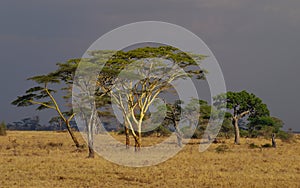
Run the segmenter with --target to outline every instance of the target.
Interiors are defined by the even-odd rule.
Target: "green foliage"
[[[153,130],[147,132],[143,132],[142,134],[143,136],[147,136],[154,135],[154,134],[158,136],[170,136],[172,133],[169,129],[162,125],[160,125]]]
[[[253,138],[257,138],[260,134],[259,131],[255,130],[251,130],[253,131],[249,131],[249,137]]]
[[[0,136],[6,136],[7,135],[6,130],[7,130],[6,125],[3,121],[2,121],[0,125]]]
[[[232,125],[231,114],[229,113],[227,113],[231,115],[229,116],[227,116],[225,115],[222,126],[219,132],[219,135],[218,136],[229,138],[232,138],[230,137],[234,136],[234,129]]]
[[[169,129],[161,125],[159,126],[155,129],[155,131],[156,133],[161,136],[170,136],[172,133]]]
[[[248,114],[249,118],[254,118],[262,116],[267,116],[269,115],[269,111],[266,105],[267,104],[262,103],[262,100],[253,94],[244,90],[240,92],[232,92],[230,91],[225,94],[222,94],[218,96],[214,97],[215,105],[217,105],[221,108],[226,108],[230,110],[233,110],[232,115],[235,116],[244,116]],[[225,101],[227,103],[226,107],[222,106],[221,103],[222,105]],[[247,112],[249,113],[244,113]]]
[[[199,100],[200,108],[200,125],[203,121],[205,123],[210,119],[212,107],[209,105],[208,105],[207,101],[201,100]]]
[[[144,137],[156,135],[157,136],[170,136],[172,133],[168,128],[162,125],[160,125],[154,129],[150,131],[144,132],[142,132],[142,136],[144,136]],[[123,128],[119,130],[118,130],[117,134],[122,135],[126,134],[125,133],[124,129]]]
[[[281,139],[281,140],[286,142],[290,142],[294,139],[294,135],[291,133],[290,133],[280,130],[276,135],[277,138]]]
[[[247,130],[245,130],[241,129],[240,132],[240,136],[243,137],[247,137],[249,134]]]
[[[267,116],[262,116],[260,117],[252,118],[249,124],[248,123],[249,131],[249,136],[252,137],[260,137],[260,136],[268,139],[271,138],[272,133],[279,133],[281,128],[283,127],[283,123],[279,118]]]
[[[43,87],[37,86],[29,89],[25,92],[26,94],[22,96],[18,96],[16,100],[14,100],[11,104],[19,107],[28,106],[36,104],[38,104],[38,108],[37,106],[36,110],[41,110],[47,108],[54,108],[53,106],[53,102],[52,100],[42,101],[44,102],[39,102],[40,100],[45,98],[49,98],[49,95],[51,95],[51,93],[55,93],[57,91],[50,89],[46,88],[48,87]]]
[[[60,80],[57,76],[52,73],[45,75],[41,75],[28,78],[28,80],[30,80],[34,81],[39,84],[45,84],[47,85],[49,83],[59,83],[60,81]]]

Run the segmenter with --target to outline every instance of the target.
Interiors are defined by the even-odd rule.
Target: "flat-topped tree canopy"
[[[198,66],[198,62],[203,60],[208,56],[196,54],[192,54],[187,52],[183,52],[178,49],[174,47],[168,46],[160,46],[158,47],[147,47],[139,48],[128,51],[118,51],[113,54],[105,63],[104,68],[103,66],[102,72],[108,71],[112,71],[112,73],[117,73],[119,72],[132,62],[143,59],[155,58],[159,58],[167,60],[177,65],[181,68],[187,68],[192,66],[193,70],[184,70],[188,73],[196,75],[202,74],[200,78],[204,78],[205,70],[201,70]],[[107,54],[114,52],[112,51],[104,51],[98,50],[100,51],[92,51],[88,54],[92,57],[89,59],[93,62],[98,62],[96,61],[100,59]],[[99,61],[102,63],[104,62]]]
[[[141,129],[143,118],[145,116],[150,105],[154,100],[158,94],[171,88],[171,82],[181,78],[193,77],[199,79],[204,79],[205,70],[201,69],[198,64],[207,56],[202,55],[190,54],[181,51],[176,48],[168,46],[162,46],[158,47],[147,47],[126,51],[117,51],[104,63],[98,78],[99,84],[99,88],[103,91],[110,91],[111,98],[117,105],[123,113],[124,119],[127,123],[136,141],[136,146],[140,147]],[[97,62],[97,59],[102,58],[103,55],[101,51],[93,51],[89,53],[92,62]],[[109,78],[110,82],[102,82],[103,74]]]

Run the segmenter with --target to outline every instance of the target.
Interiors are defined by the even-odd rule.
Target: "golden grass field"
[[[38,132],[8,131],[8,136],[0,136],[0,187],[102,187],[210,187],[300,187],[300,135],[296,135],[295,141],[288,143],[277,140],[277,148],[260,148],[250,149],[248,144],[253,142],[258,145],[270,143],[270,140],[258,139],[241,139],[241,145],[234,145],[232,139],[223,139],[226,143],[218,144],[212,144],[207,151],[201,153],[198,151],[199,145],[199,140],[193,140],[187,145],[174,157],[156,166],[136,168],[120,166],[107,161],[100,156],[93,159],[86,158],[87,154],[87,150],[79,151],[72,145],[72,141],[67,133],[49,132]],[[230,148],[225,152],[217,152],[215,149],[221,145],[226,145]],[[143,138],[143,141],[146,145],[152,142],[156,137]],[[123,136],[114,136],[123,139]]]

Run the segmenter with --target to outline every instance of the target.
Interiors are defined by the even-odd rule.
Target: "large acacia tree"
[[[232,115],[232,123],[234,127],[235,136],[235,140],[234,143],[236,144],[240,144],[240,141],[239,120],[246,116],[249,120],[257,118],[263,116],[269,116],[269,111],[266,104],[263,103],[262,100],[253,94],[243,90],[244,91],[236,92],[232,92],[230,91],[225,94],[220,95],[216,97],[215,98],[215,103],[220,104],[224,103],[225,100],[227,103],[227,105],[222,107],[229,109],[228,110]]]
[[[181,78],[194,77],[198,79],[204,79],[204,71],[199,68],[197,62],[202,60],[206,57],[202,55],[193,55],[182,52],[176,48],[168,46],[163,46],[159,47],[148,47],[131,50],[127,52],[121,51],[117,52],[105,65],[103,69],[104,70],[114,74],[113,83],[113,88],[110,82],[107,88],[104,84],[99,87],[105,90],[111,89],[110,95],[113,101],[119,108],[122,111],[125,123],[125,132],[129,129],[134,138],[136,151],[141,148],[142,138],[142,124],[150,105],[152,104],[159,94],[172,88],[171,83],[176,80]],[[95,52],[93,56],[97,56],[97,54],[102,52]]]
[[[81,147],[71,127],[70,122],[76,114],[72,109],[71,101],[69,99],[71,98],[73,85],[76,80],[74,80],[75,73],[77,69],[80,62],[84,62],[84,68],[82,69],[85,73],[89,72],[90,73],[97,68],[97,63],[92,63],[88,60],[80,59],[70,59],[65,62],[57,63],[57,69],[47,74],[43,75],[35,76],[27,79],[34,81],[37,85],[27,90],[24,95],[16,97],[18,98],[12,102],[13,105],[20,106],[26,106],[37,105],[36,110],[53,109],[57,112],[58,116],[53,118],[62,120],[65,124],[68,131],[76,147]],[[93,133],[92,133],[97,122],[96,122],[94,117],[97,112],[95,108],[103,105],[108,101],[104,99],[105,93],[95,91],[96,95],[96,98],[92,105],[96,106],[95,107],[92,113],[88,115],[84,113],[79,114],[84,116],[84,118],[88,135],[88,139],[89,157],[94,157],[93,142]],[[62,96],[65,100],[65,103],[61,102],[62,103],[58,102],[57,97],[53,95],[58,91],[50,88],[52,86],[56,85],[56,89],[60,85],[60,91],[64,91],[64,95]],[[89,87],[92,83],[92,79],[88,79],[88,74],[84,74],[86,83],[80,85],[83,87]],[[97,84],[104,85],[100,82],[104,82],[105,78],[104,74],[103,74],[97,78]],[[62,107],[70,107],[66,111],[62,111]],[[105,55],[110,54],[110,52],[104,52],[103,50],[102,54]],[[79,112],[85,111],[87,110],[81,108]],[[83,90],[88,90],[85,88],[83,88]],[[57,95],[60,96],[61,94]]]
[[[97,109],[100,107],[92,101],[101,101],[103,96],[109,96],[112,102],[114,102],[122,112],[124,121],[126,140],[126,146],[129,147],[129,131],[134,138],[136,151],[141,147],[142,129],[142,124],[151,105],[159,94],[171,88],[171,82],[181,78],[194,77],[197,79],[204,79],[204,70],[199,68],[197,62],[202,60],[206,57],[202,55],[188,54],[170,46],[162,46],[158,47],[148,47],[140,48],[128,51],[120,51],[116,52],[108,51],[93,51],[89,52],[89,58],[81,60],[81,67],[85,67],[85,69],[80,68],[81,73],[77,73],[77,77],[73,82],[80,91],[93,99],[91,100],[83,100],[79,103],[94,103],[89,105],[89,109]],[[94,66],[101,66],[101,71],[99,72],[96,80],[88,78],[94,70],[99,70]],[[89,80],[97,81],[93,84],[97,87],[90,87]],[[97,113],[92,112],[85,117],[97,115]],[[96,97],[91,97],[93,95]]]

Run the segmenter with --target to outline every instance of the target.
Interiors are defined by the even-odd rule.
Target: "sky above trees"
[[[153,20],[173,23],[184,27],[202,38],[213,52],[219,62],[223,72],[228,90],[236,91],[245,90],[254,93],[268,105],[272,116],[280,117],[285,123],[285,129],[291,128],[300,132],[298,118],[300,101],[298,99],[300,88],[297,78],[300,72],[300,65],[297,61],[300,50],[300,1],[292,0],[251,0],[199,0],[176,1],[166,0],[143,1],[133,0],[123,1],[119,0],[105,1],[81,1],[77,0],[73,1],[60,0],[46,1],[30,0],[26,1],[2,0],[0,4],[0,49],[1,57],[0,82],[2,87],[0,101],[0,119],[9,122],[15,121],[28,116],[40,115],[42,122],[47,122],[50,118],[51,112],[35,112],[33,108],[15,108],[10,103],[14,98],[28,88],[33,86],[33,82],[26,81],[26,78],[36,75],[47,73],[55,69],[55,63],[65,61],[70,58],[80,57],[91,44],[102,35],[119,26],[138,21]],[[203,91],[203,98],[207,99],[209,92]]]

